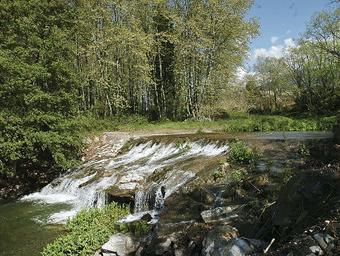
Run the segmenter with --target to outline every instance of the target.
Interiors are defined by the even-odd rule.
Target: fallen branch
[[[261,190],[259,189],[249,181],[247,182],[252,186],[260,193],[261,193]]]
[[[275,241],[275,238],[273,238],[270,243],[264,251],[264,254],[266,254],[269,250],[272,245]]]

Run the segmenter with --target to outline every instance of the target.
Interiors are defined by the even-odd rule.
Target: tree
[[[27,1],[1,1],[0,6],[0,19],[1,23],[0,44],[0,166],[1,174],[34,175],[37,171],[52,168],[67,168],[78,153],[80,148],[80,141],[76,134],[72,134],[73,124],[68,121],[77,114],[78,108],[76,99],[77,77],[73,62],[72,41],[70,41],[75,15],[73,3],[66,1],[46,1],[31,0]]]
[[[317,113],[325,113],[335,111],[340,105],[340,89],[339,62],[338,58],[314,45],[318,43],[307,41],[302,41],[299,45],[299,47],[293,50],[287,58],[287,62],[290,68],[293,80],[298,89],[298,93],[296,95],[296,103],[301,110],[305,110]]]
[[[258,107],[261,111],[268,112],[279,112],[291,104],[291,100],[293,97],[293,88],[291,80],[288,71],[288,66],[283,58],[278,58],[269,57],[265,58],[259,58],[256,63],[254,68],[256,79],[252,78],[248,79],[247,86],[248,92],[254,93],[260,102]]]
[[[307,31],[305,36],[305,40],[314,42],[313,45],[318,48],[325,52],[333,55],[338,58],[340,58],[340,7],[333,10],[327,11],[322,11],[316,14],[311,21],[307,28]]]

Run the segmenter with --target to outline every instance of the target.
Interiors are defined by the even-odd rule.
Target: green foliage
[[[300,156],[305,157],[310,155],[310,151],[308,147],[304,144],[299,144],[298,148],[298,152]]]
[[[220,178],[223,178],[225,175],[224,171],[220,168],[218,168],[214,170],[212,174],[213,179],[216,180]]]
[[[294,175],[296,172],[296,171],[290,168],[284,168],[282,172],[279,175],[280,181],[282,185],[286,184]]]
[[[256,160],[257,155],[256,155],[255,151],[251,148],[243,141],[242,141],[237,140],[230,143],[229,146],[230,147],[228,155],[229,155],[229,159],[232,163],[241,164],[249,164]]]
[[[176,141],[175,145],[180,151],[182,153],[189,151],[191,148],[191,146],[185,141]]]
[[[96,209],[94,208],[81,211],[76,217],[68,221],[65,227],[66,229],[66,234],[59,237],[52,243],[46,246],[42,253],[43,256],[74,256],[79,255],[83,256],[88,255],[93,255],[96,249],[98,249],[102,244],[106,242],[110,235],[116,232],[116,222],[129,213],[129,208],[125,206],[119,206],[116,202],[101,209]]]
[[[283,59],[279,59],[271,57],[266,58],[258,58],[257,62],[254,67],[255,73],[256,74],[247,76],[247,85],[246,85],[249,101],[250,111],[257,113],[276,113],[282,111],[291,105],[293,101],[292,96],[294,93],[294,86],[291,79],[289,77],[289,71],[287,63]]]
[[[81,152],[82,146],[82,142],[81,138],[77,132],[78,125],[75,119],[68,119],[59,114],[49,113],[37,113],[36,111],[35,115],[28,115],[24,117],[5,116],[3,113],[0,113],[0,154],[2,161],[2,166],[0,173],[5,174],[21,172],[29,170],[33,170],[38,171],[42,169],[67,169],[77,164],[77,160]]]
[[[64,1],[44,1],[30,0],[28,1],[13,1],[0,3],[1,34],[0,39],[0,152],[1,165],[0,175],[35,176],[39,171],[43,171],[67,169],[75,164],[80,152],[82,145],[80,136],[76,132],[78,124],[73,121],[77,115],[77,101],[76,97],[77,85],[72,56],[72,45],[69,39],[72,34],[74,15],[74,10]]]
[[[129,232],[134,234],[135,236],[140,237],[147,234],[150,230],[150,225],[146,222],[148,221],[140,220],[139,221],[135,221],[130,223],[127,223],[123,225],[120,225],[119,230],[119,232]]]
[[[332,116],[333,117],[325,117],[318,119],[293,119],[288,117],[282,116],[251,116],[245,119],[235,119],[227,123],[223,131],[230,132],[235,132],[240,131],[247,132],[260,131],[264,132],[271,131],[303,131],[326,130],[331,130],[331,128],[336,122],[336,118]]]
[[[228,172],[228,178],[230,182],[236,182],[238,183],[242,181],[245,177],[245,172],[243,170],[237,169],[233,169]]]
[[[335,6],[326,10],[316,13],[308,25],[305,35],[296,42],[296,47],[292,47],[285,52],[285,56],[279,59],[270,57],[258,59],[254,67],[255,74],[247,76],[246,86],[248,94],[249,106],[252,113],[281,113],[288,110],[303,111],[316,114],[328,114],[336,112],[340,107],[340,75],[339,77],[340,37],[340,7]]]
[[[144,122],[133,123],[133,122],[121,124],[115,119],[109,119],[105,122],[114,122],[109,120],[115,120],[113,125],[111,125],[114,130],[128,131],[133,130],[155,130],[155,131],[172,129],[179,130],[198,130],[209,129],[214,131],[235,132],[273,131],[307,131],[332,130],[333,125],[336,124],[336,116],[317,117],[301,118],[281,116],[275,115],[271,116],[267,115],[250,115],[246,113],[231,116],[229,119],[223,120],[215,120],[215,121],[204,119],[205,120],[190,119],[183,121],[174,121]]]

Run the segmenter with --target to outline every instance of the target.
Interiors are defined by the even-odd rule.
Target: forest
[[[242,82],[237,81],[235,74],[238,67],[242,66],[248,55],[250,41],[259,34],[258,20],[246,16],[253,3],[249,0],[213,0],[209,1],[167,0],[114,1],[110,0],[14,0],[16,1],[0,1],[0,177],[5,181],[14,177],[35,181],[64,170],[78,163],[83,145],[84,133],[96,130],[104,120],[113,127],[120,122],[152,122],[227,119],[235,113],[248,114],[300,114],[308,116],[334,115],[340,106],[340,37],[340,8],[336,7],[315,14],[295,47],[291,49],[281,58],[264,58],[257,61],[254,68]],[[332,125],[335,119],[331,118]]]

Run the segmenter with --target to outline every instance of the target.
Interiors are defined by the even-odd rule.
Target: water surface
[[[24,202],[17,201],[13,202],[0,202],[0,256],[32,256],[39,255],[43,247],[54,240],[57,236],[63,232],[62,226],[58,225],[48,225],[44,224],[45,219],[53,212],[58,209],[65,207],[60,205],[49,206],[38,204],[34,204],[30,202]]]

